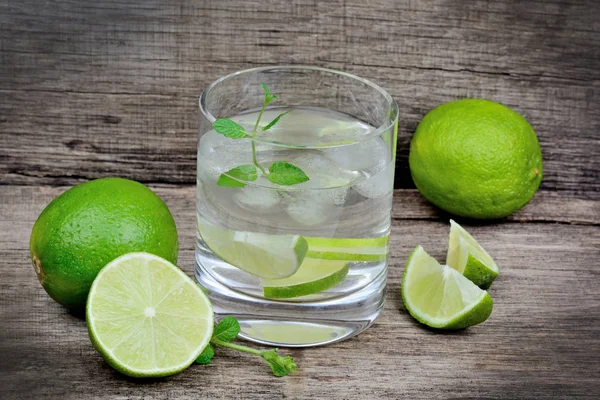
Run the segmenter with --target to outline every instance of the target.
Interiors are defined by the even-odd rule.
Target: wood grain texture
[[[517,398],[600,398],[600,289],[598,285],[600,245],[600,2],[592,0],[419,0],[276,0],[173,0],[101,0],[93,2],[70,0],[3,0],[0,11],[0,399],[149,399],[226,399]],[[221,350],[211,366],[193,366],[180,375],[161,380],[139,381],[120,376],[105,363],[90,344],[84,320],[67,313],[44,293],[30,265],[28,243],[33,222],[46,204],[73,184],[114,174],[148,183],[167,202],[178,224],[181,245],[180,268],[193,275],[194,193],[198,95],[216,78],[243,68],[281,64],[310,64],[349,71],[374,81],[390,92],[400,106],[399,137],[388,292],[385,309],[373,327],[351,340],[316,349],[289,350],[299,365],[298,373],[282,379],[272,377],[267,367],[250,356]],[[478,224],[461,220],[495,258],[503,271],[490,290],[496,305],[488,322],[461,332],[446,334],[425,329],[411,319],[403,307],[398,288],[408,253],[419,243],[441,262],[445,256],[449,215],[428,204],[413,187],[407,163],[409,140],[423,114],[442,102],[465,97],[486,97],[503,103],[523,114],[535,128],[543,150],[545,179],[530,205],[506,219]]]
[[[198,93],[209,83],[227,73],[252,66],[280,64],[313,64],[350,71],[373,80],[391,92],[401,109],[397,188],[413,187],[407,165],[408,143],[420,118],[430,109],[443,102],[462,97],[485,97],[504,103],[522,113],[537,130],[544,154],[545,177],[541,188],[581,199],[600,199],[600,77],[600,4],[596,1],[456,1],[442,0],[406,1],[376,0],[367,2],[338,0],[323,2],[303,0],[269,2],[229,0],[161,2],[157,1],[103,0],[91,5],[72,0],[43,2],[7,0],[0,7],[0,184],[70,184],[101,176],[122,175],[145,182],[194,183]]]
[[[267,367],[250,356],[221,350],[211,366],[193,366],[181,374],[167,379],[142,381],[123,377],[111,369],[94,350],[88,338],[84,321],[69,314],[47,296],[37,281],[28,256],[28,238],[35,219],[47,203],[67,188],[23,186],[17,187],[3,186],[0,193],[0,300],[0,398],[5,399],[54,398],[69,399],[94,398],[270,399],[473,398],[597,398],[600,393],[600,293],[597,264],[600,253],[600,226],[548,223],[499,223],[467,227],[498,261],[502,272],[490,290],[495,302],[493,314],[486,323],[461,332],[446,334],[425,329],[413,321],[402,305],[398,288],[406,259],[413,247],[420,243],[437,259],[444,260],[449,227],[446,218],[439,218],[426,206],[412,200],[409,208],[404,202],[414,191],[396,191],[389,274],[389,289],[384,310],[374,326],[351,340],[320,348],[284,351],[293,355],[299,366],[297,373],[281,379],[272,378]],[[167,203],[176,218],[181,241],[180,266],[189,275],[193,275],[194,188],[161,185],[152,187]],[[413,220],[414,216],[433,220]]]

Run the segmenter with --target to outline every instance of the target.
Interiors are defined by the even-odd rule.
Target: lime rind
[[[331,260],[364,261],[382,261],[387,259],[388,252],[389,234],[384,236],[376,238],[328,238],[306,237],[308,247],[307,257]]]
[[[421,246],[417,246],[409,258],[402,280],[401,289],[403,301],[410,315],[422,323],[433,328],[444,329],[462,329],[483,322],[490,316],[493,306],[493,301],[491,297],[486,291],[482,290],[458,272],[450,267],[440,265],[436,260],[429,256]]]
[[[466,266],[463,275],[474,283],[481,288],[485,290],[489,289],[492,283],[495,279],[498,276],[499,272],[494,271],[486,265],[482,263],[476,258],[471,254],[469,254]]]
[[[213,310],[209,299],[193,280],[173,264],[157,256],[147,253],[129,253],[112,261],[101,270],[91,287],[86,306],[86,316],[89,335],[94,346],[111,367],[126,375],[136,377],[164,377],[183,371],[199,356],[211,339],[213,327]]]
[[[310,246],[326,247],[335,248],[339,247],[343,248],[354,247],[380,247],[388,245],[390,235],[388,234],[384,236],[373,238],[341,238],[309,237],[305,237]]]
[[[451,228],[449,238],[449,243],[446,261],[447,265],[459,272],[483,289],[489,288],[494,280],[499,274],[499,268],[493,259],[473,237],[467,231],[454,221],[450,219]]]
[[[444,326],[444,329],[453,330],[462,329],[479,324],[486,321],[491,314],[493,307],[493,300],[489,293],[485,292],[480,300],[474,304],[472,308],[466,310],[454,319],[454,321]]]
[[[296,273],[290,277],[274,280],[263,280],[263,288],[264,296],[270,298],[293,298],[318,293],[328,289],[342,282],[347,276],[349,269],[349,263],[339,260],[327,260],[306,258]]]

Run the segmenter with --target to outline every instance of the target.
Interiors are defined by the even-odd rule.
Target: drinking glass
[[[349,338],[370,326],[381,311],[385,296],[398,118],[398,106],[387,92],[370,81],[344,72],[310,66],[275,66],[245,70],[220,78],[203,91],[200,98],[200,127],[197,160],[197,220],[196,279],[206,289],[213,304],[217,320],[230,314],[240,321],[242,337],[263,344],[294,347],[321,345]],[[265,107],[265,90],[276,97]],[[221,127],[224,118],[228,125],[233,131]]]

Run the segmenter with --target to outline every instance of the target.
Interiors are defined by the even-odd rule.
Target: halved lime
[[[499,269],[493,259],[471,235],[455,221],[450,220],[451,228],[449,238],[449,244],[446,261],[447,265],[461,273],[467,278],[483,289],[488,289],[493,281],[499,274]]]
[[[115,259],[104,267],[93,282],[87,301],[86,310],[87,326],[92,343],[109,365],[124,374],[136,377],[163,377],[183,371],[197,358],[209,342],[213,329],[213,308],[208,298],[196,283],[177,267],[166,260],[148,253],[130,253]]]
[[[249,273],[262,278],[277,279],[288,277],[297,271],[307,252],[308,244],[302,236],[296,235],[273,235],[254,232],[236,231],[223,228],[202,221],[198,224],[201,237],[212,251],[223,260]]]
[[[349,268],[348,262],[337,260],[325,260],[305,258],[297,272],[291,276],[281,279],[275,279],[271,280],[263,279],[263,288],[265,297],[274,298],[293,298],[321,292],[338,284],[344,280],[347,275]]]
[[[433,328],[450,329],[462,329],[485,321],[492,313],[493,301],[489,294],[477,286],[455,270],[445,265],[441,265],[433,258],[429,256],[421,246],[417,246],[410,256],[403,276],[401,288],[403,301],[410,314],[420,322]]]
[[[331,260],[366,261],[379,261],[387,259],[388,250],[389,234],[378,238],[330,238],[308,237],[305,238],[308,243],[308,250],[307,257]]]

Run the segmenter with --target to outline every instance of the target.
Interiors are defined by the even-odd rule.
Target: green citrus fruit
[[[253,275],[267,279],[279,279],[294,275],[304,260],[308,247],[306,240],[302,236],[294,235],[274,235],[255,232],[237,231],[226,229],[201,220],[198,225],[199,232],[202,238],[212,251],[225,261]]]
[[[442,209],[457,215],[473,218],[488,219],[505,217],[520,209],[532,199],[542,180],[542,159],[540,147],[534,131],[528,122],[516,112],[498,103],[481,99],[464,99],[440,105],[431,111],[422,119],[411,141],[409,160],[411,173],[416,186],[423,196]]]
[[[443,329],[461,329],[484,322],[491,314],[493,307],[493,301],[490,295],[458,272],[448,266],[439,264],[435,259],[428,255],[421,246],[417,246],[410,256],[405,269],[401,285],[401,292],[403,301],[410,314],[421,323],[434,328]]]
[[[38,278],[46,291],[54,300],[69,308],[76,309],[84,307],[91,284],[102,267],[122,254],[141,251],[153,253],[176,264],[178,248],[178,240],[175,222],[165,203],[147,187],[135,181],[117,178],[105,178],[87,182],[73,187],[56,198],[44,209],[34,225],[30,240],[30,252]]]
[[[127,375],[137,377],[162,377],[180,372],[188,367],[200,354],[208,344],[213,331],[213,309],[209,300],[200,287],[180,269],[166,260],[148,253],[130,253],[117,258],[104,267],[93,282],[87,302],[86,317],[90,338],[94,346],[112,367]]]
[[[446,264],[459,272],[464,276],[483,289],[488,289],[494,280],[499,274],[499,268],[493,259],[473,237],[467,231],[454,221],[450,219],[451,227]]]
[[[382,237],[374,238],[333,238],[305,237],[308,244],[308,248],[307,257],[329,260],[369,261],[379,261],[387,259],[388,251],[389,234]]]
[[[297,272],[287,278],[279,279],[262,279],[264,296],[271,298],[293,298],[318,293],[330,288],[342,282],[347,276],[349,269],[349,264],[344,260],[313,259],[309,258],[305,258]]]

